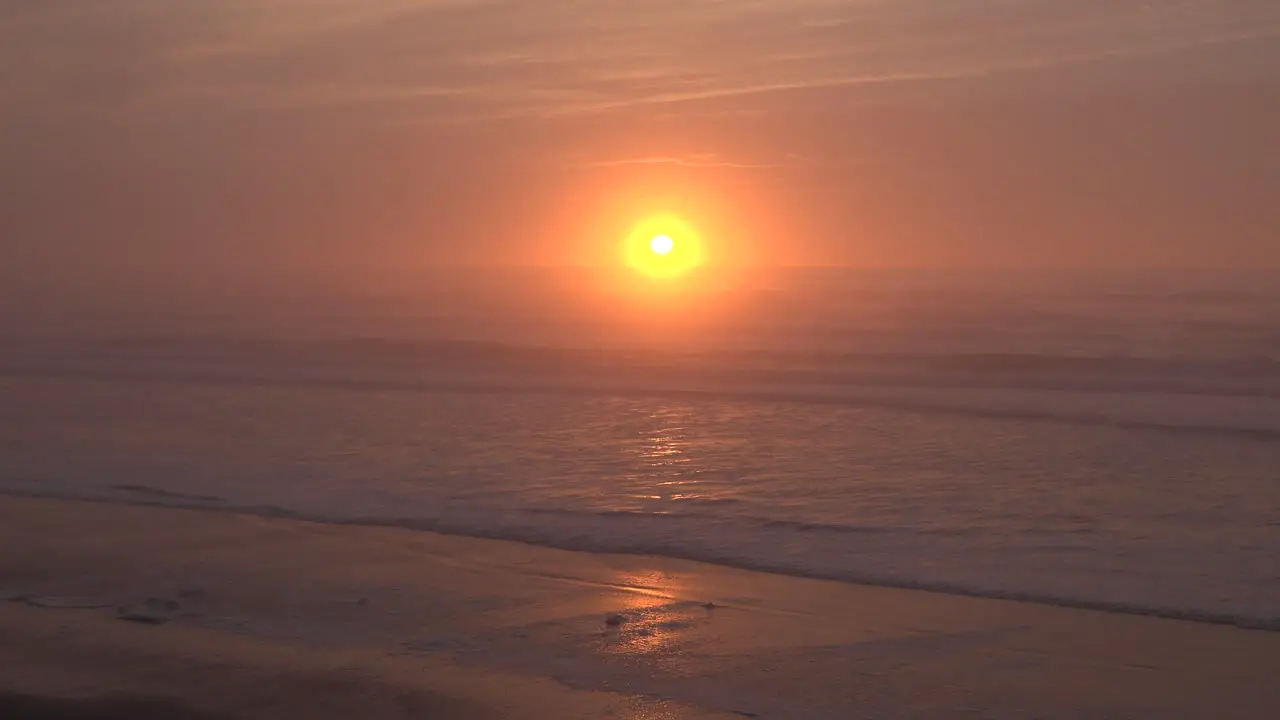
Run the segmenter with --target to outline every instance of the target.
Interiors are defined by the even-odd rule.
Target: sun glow
[[[702,243],[695,230],[687,222],[672,216],[656,216],[641,223],[634,228],[624,243],[623,258],[627,266],[648,277],[660,279],[672,279],[686,274],[703,263]]]

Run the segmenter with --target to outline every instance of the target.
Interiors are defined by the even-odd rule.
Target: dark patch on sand
[[[87,699],[73,699],[40,697],[16,694],[0,694],[0,716],[6,720],[231,720],[225,716],[215,715],[190,709],[168,700],[151,698],[119,697],[110,697]]]
[[[119,484],[110,486],[113,489],[151,497],[221,503],[226,501],[222,498],[208,495],[192,494],[170,491],[145,485],[133,484]]]

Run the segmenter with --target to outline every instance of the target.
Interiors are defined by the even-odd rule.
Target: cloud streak
[[[432,258],[457,252],[519,256],[531,226],[564,235],[606,233],[580,218],[623,198],[724,198],[724,234],[813,238],[795,251],[814,263],[873,257],[875,248],[852,248],[850,237],[891,237],[903,260],[966,257],[1070,256],[1076,237],[1166,237],[1188,257],[1228,247],[1258,256],[1257,239],[1280,221],[1261,189],[1274,185],[1280,151],[1267,145],[1280,118],[1280,5],[1271,0],[892,0],[383,0],[60,0],[0,3],[0,236],[34,247],[74,246],[84,258],[109,241],[132,251],[101,252],[103,260],[177,253],[184,238],[201,237],[200,250],[235,257],[275,243],[283,255],[314,242],[330,255]],[[449,246],[422,239],[424,226],[461,241]],[[735,221],[735,212],[766,214],[774,220]]]
[[[738,162],[723,160],[714,154],[697,154],[685,157],[663,156],[652,156],[588,162],[577,165],[577,167],[592,168],[614,168],[631,166],[664,165],[692,168],[770,169],[785,167],[783,163],[760,163]]]
[[[32,100],[95,102],[95,98],[139,96],[162,103],[202,98],[267,107],[336,107],[345,99],[351,106],[420,114],[422,118],[552,116],[826,88],[846,88],[978,79],[998,74],[1033,72],[1129,57],[1191,52],[1199,48],[1276,35],[1280,26],[1280,10],[1252,0],[1179,3],[1160,7],[1126,0],[1045,0],[1018,3],[918,0],[884,4],[827,1],[723,3],[708,0],[574,3],[567,0],[403,0],[373,4],[346,0],[245,2],[118,0],[108,13],[100,3],[71,0],[55,4],[8,4],[0,12],[10,30],[0,55],[11,70],[2,77],[0,92]],[[452,107],[420,107],[423,97],[457,100]]]

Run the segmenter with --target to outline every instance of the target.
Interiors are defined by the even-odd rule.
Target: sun
[[[623,243],[623,259],[626,265],[645,276],[656,279],[673,279],[684,275],[703,264],[703,252],[700,237],[691,225],[679,218],[671,215],[656,215],[637,224]]]
[[[653,252],[659,255],[669,255],[674,249],[674,241],[669,235],[656,235],[650,242],[650,247]]]

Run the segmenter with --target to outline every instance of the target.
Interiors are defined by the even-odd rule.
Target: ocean
[[[1280,284],[1258,275],[1044,273],[996,274],[800,271],[684,308],[674,296],[653,301],[651,315],[608,315],[565,280],[454,282],[441,275],[421,291],[336,300],[278,299],[216,312],[182,307],[47,316],[41,323],[11,323],[0,365],[0,491],[292,516],[333,523],[391,525],[601,552],[649,553],[797,575],[1270,627],[1280,627]]]

